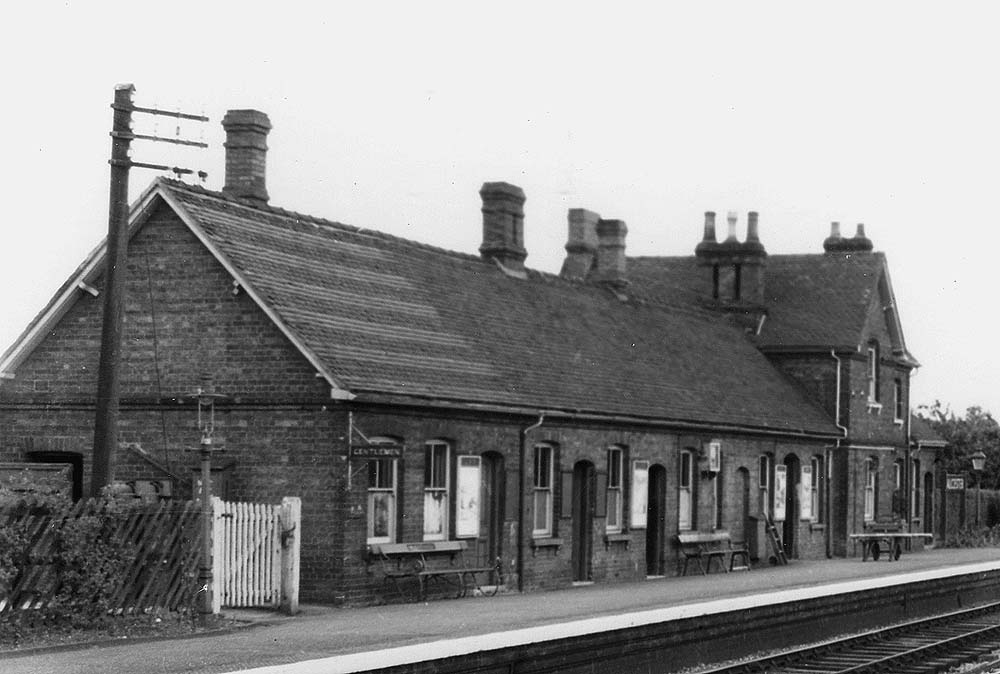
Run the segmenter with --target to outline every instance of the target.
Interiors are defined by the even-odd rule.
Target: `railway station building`
[[[683,257],[628,257],[625,222],[580,207],[568,210],[566,258],[560,274],[541,273],[524,264],[525,193],[504,181],[481,186],[482,212],[468,222],[483,232],[477,253],[456,252],[272,206],[266,186],[267,116],[254,110],[234,110],[226,114],[226,178],[221,192],[159,177],[144,192],[130,212],[116,478],[144,498],[189,498],[198,457],[195,403],[184,396],[208,373],[225,398],[216,404],[215,492],[228,500],[268,502],[295,495],[302,499],[302,596],[305,601],[356,604],[393,600],[370,556],[373,544],[462,540],[480,560],[501,559],[507,589],[527,591],[678,575],[682,559],[676,537],[683,532],[722,532],[747,544],[754,564],[774,557],[765,521],[773,521],[788,558],[817,559],[854,554],[848,536],[881,521],[940,537],[942,482],[934,437],[915,438],[909,411],[909,378],[918,363],[907,350],[885,258],[863,232],[844,237],[837,226],[807,254],[769,255],[755,213],[727,215],[724,233],[711,212],[692,224],[695,250]],[[106,248],[101,243],[0,358],[0,461],[70,463],[77,494],[89,487]]]

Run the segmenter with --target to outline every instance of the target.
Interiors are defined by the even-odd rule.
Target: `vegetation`
[[[1000,489],[1000,426],[990,413],[977,406],[969,407],[964,416],[956,416],[950,408],[936,400],[933,405],[919,407],[917,415],[927,422],[935,432],[949,443],[942,457],[944,470],[950,473],[969,473],[972,468],[971,456],[979,450],[987,456],[985,467],[981,476],[981,484],[984,489]]]

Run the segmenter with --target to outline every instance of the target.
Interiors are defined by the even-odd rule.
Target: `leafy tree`
[[[987,458],[981,479],[983,488],[1000,489],[1000,426],[990,413],[977,406],[968,407],[964,417],[956,416],[950,408],[939,401],[930,406],[921,406],[916,413],[929,424],[933,430],[949,443],[943,457],[945,469],[949,472],[970,472],[972,467],[971,455],[979,451],[983,452]]]

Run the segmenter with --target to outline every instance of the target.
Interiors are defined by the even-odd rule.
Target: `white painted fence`
[[[298,497],[285,497],[280,505],[234,502],[225,502],[213,497],[213,608],[216,613],[223,607],[261,607],[280,608],[294,614],[298,609],[299,565],[301,502]]]

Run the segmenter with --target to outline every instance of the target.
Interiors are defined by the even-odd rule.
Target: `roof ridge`
[[[214,198],[246,209],[298,220],[321,227],[325,227],[392,243],[399,243],[428,252],[457,258],[467,261],[483,263],[482,257],[476,255],[432,245],[375,229],[356,226],[268,204],[258,205],[237,197],[196,185],[192,185],[170,178],[160,177],[156,179],[172,188],[178,188],[210,198]]]

